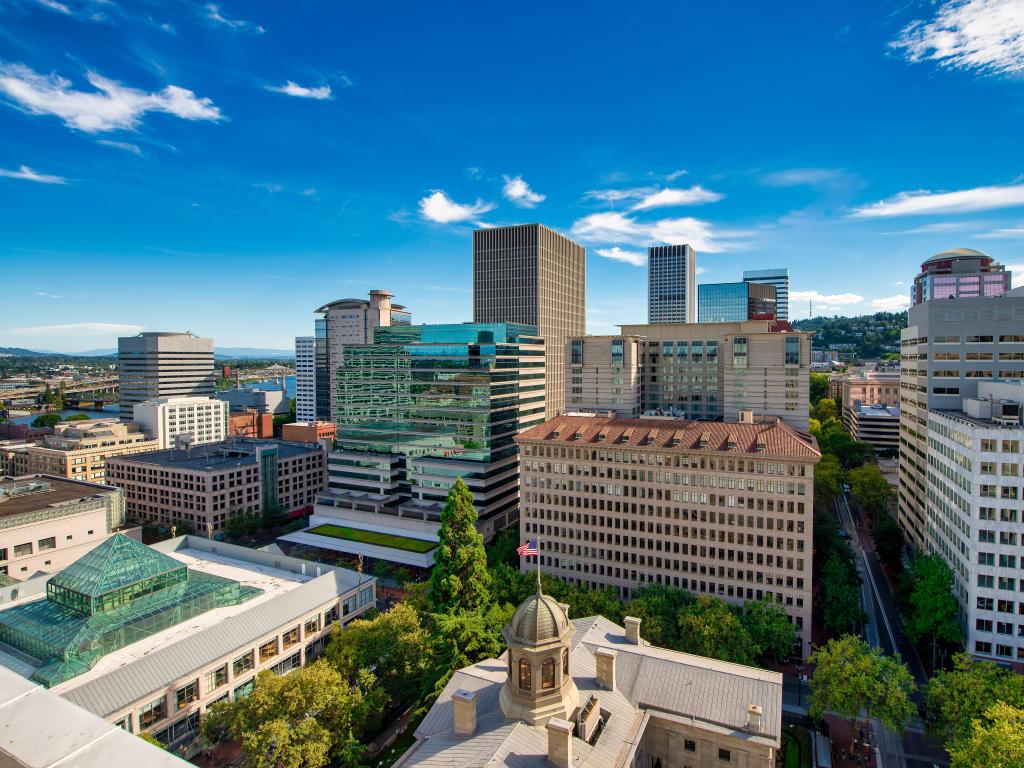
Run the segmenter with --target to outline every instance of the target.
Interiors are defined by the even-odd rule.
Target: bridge
[[[86,381],[65,383],[64,390],[65,396],[70,395],[87,393],[91,395],[97,395],[105,393],[116,393],[119,389],[119,379],[115,376]],[[8,401],[42,397],[46,391],[46,385],[0,391],[0,401]],[[56,391],[57,387],[51,387],[51,391]],[[116,398],[108,402],[116,402]]]
[[[88,393],[66,395],[64,399],[64,407],[68,408],[90,410],[100,410],[106,405],[119,402],[119,395],[115,392],[86,392]]]

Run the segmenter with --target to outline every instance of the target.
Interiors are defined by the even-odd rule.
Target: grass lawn
[[[782,742],[784,753],[784,768],[810,768],[812,763],[809,735],[805,729],[794,726],[787,726],[782,732]]]
[[[322,524],[305,532],[309,533],[357,542],[376,545],[418,553],[427,553],[437,548],[437,543],[406,537],[358,529],[330,524]]]

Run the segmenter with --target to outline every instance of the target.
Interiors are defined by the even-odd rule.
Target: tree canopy
[[[752,666],[757,652],[749,634],[734,612],[722,601],[710,596],[701,596],[683,609],[678,618],[679,632],[679,650],[690,653]]]
[[[968,738],[972,730],[973,721],[979,719],[995,703],[1001,701],[1018,708],[1024,708],[1024,677],[1011,671],[1002,669],[992,662],[976,660],[968,652],[953,656],[953,669],[937,671],[924,689],[926,708],[926,725],[930,735],[951,745]]]
[[[972,721],[970,733],[949,748],[952,768],[1021,768],[1024,764],[1024,710],[998,701],[986,710],[983,717]]]
[[[39,428],[51,428],[62,421],[62,417],[56,413],[45,413],[35,418],[32,422],[31,426]]]
[[[744,605],[741,622],[750,637],[757,656],[770,656],[778,660],[787,659],[792,653],[797,640],[797,630],[779,603],[767,597],[759,601],[749,601]]]
[[[450,492],[440,517],[439,546],[435,553],[435,566],[432,570],[428,595],[435,608],[442,611],[466,610],[471,611],[485,607],[489,602],[490,577],[482,536],[475,527],[478,516],[474,507],[472,494],[460,477]]]
[[[868,463],[850,470],[847,476],[854,500],[861,508],[873,515],[886,511],[888,502],[892,495],[892,489],[876,464]]]
[[[924,641],[931,642],[959,643],[963,637],[959,623],[957,602],[953,594],[953,574],[946,562],[938,555],[918,555],[912,562],[909,574],[910,587],[909,602],[910,609],[906,618],[907,635],[915,643]]]

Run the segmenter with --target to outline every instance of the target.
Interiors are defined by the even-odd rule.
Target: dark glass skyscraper
[[[698,321],[702,323],[735,322],[762,319],[776,319],[776,289],[773,285],[749,282],[736,282],[734,283],[702,284],[698,286]]]

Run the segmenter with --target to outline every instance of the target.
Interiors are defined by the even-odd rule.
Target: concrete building
[[[899,430],[900,416],[899,407],[876,403],[867,404],[855,399],[849,410],[847,426],[848,430],[855,440],[869,443],[878,451],[897,451],[899,447]],[[848,414],[844,410],[844,418]]]
[[[645,414],[673,416],[679,418],[736,420],[741,410],[752,410],[758,415],[782,417],[792,426],[805,431],[808,426],[808,412],[811,333],[788,331],[789,325],[771,321],[760,320],[738,323],[713,323],[621,325],[623,335],[642,337],[646,340],[641,373],[642,409]]]
[[[477,323],[508,323],[532,326],[543,340],[546,371],[546,415],[549,419],[565,409],[565,356],[567,339],[585,334],[586,314],[586,252],[583,246],[540,224],[528,224],[473,231],[473,320]]]
[[[300,421],[309,422],[316,421],[317,417],[316,408],[316,337],[295,337],[296,370],[296,418]]]
[[[316,413],[304,420],[315,420],[336,421],[336,376],[347,345],[372,344],[374,331],[377,327],[407,326],[411,324],[411,313],[403,306],[392,302],[393,294],[386,290],[371,290],[369,294],[369,300],[351,298],[335,301],[322,306],[315,311],[322,316],[315,321],[315,371]]]
[[[160,442],[145,433],[138,424],[100,419],[96,420],[67,422],[55,425],[53,434],[45,436],[39,444],[0,453],[0,469],[6,475],[46,474],[99,483],[106,482],[106,469],[109,458],[157,450]]]
[[[768,597],[780,602],[798,629],[801,657],[810,652],[812,597],[813,474],[821,455],[811,437],[800,434],[776,417],[756,422],[748,410],[738,422],[701,422],[666,419],[619,419],[564,415],[519,434],[522,490],[520,528],[522,539],[541,539],[540,569],[567,582],[591,588],[613,587],[625,600],[644,585],[659,583],[736,603]]]
[[[830,394],[834,392],[834,398],[840,410],[845,425],[850,429],[852,422],[852,409],[857,401],[866,406],[881,405],[898,408],[900,401],[900,371],[887,372],[864,370],[858,370],[830,380]]]
[[[154,398],[184,396],[211,396],[215,393],[214,348],[213,339],[200,338],[190,333],[144,332],[135,336],[118,338],[118,351],[120,414],[122,420],[132,421],[134,404]]]
[[[775,319],[782,321],[789,321],[789,276],[787,268],[772,268],[759,270],[747,270],[743,272],[743,278],[745,282],[766,284],[774,286],[776,290],[776,310]]]
[[[634,336],[586,336],[569,339],[567,352],[568,372],[565,402],[567,411],[613,412],[624,417],[640,416],[641,411],[641,377],[644,340]]]
[[[395,764],[395,768],[425,768],[443,765],[452,768],[650,768],[687,768],[699,766],[774,768],[782,739],[782,674],[658,648],[641,639],[641,619],[626,616],[625,629],[600,616],[569,620],[567,608],[539,591],[521,603],[503,632],[507,648],[500,658],[486,660],[457,671],[415,731],[415,742]]]
[[[672,323],[676,324],[697,322],[696,252],[688,245],[649,246],[648,253],[648,324]]]
[[[260,413],[275,415],[286,415],[290,413],[291,405],[290,399],[284,390],[282,385],[282,389],[264,390],[251,387],[236,388],[217,392],[216,398],[228,403],[232,412],[245,412],[251,410],[255,410]]]
[[[1024,553],[1024,484],[1022,480],[1024,433],[1020,416],[1024,407],[1024,381],[1002,382],[980,381],[975,397],[963,397],[959,408],[927,410],[929,462],[926,480],[926,516],[924,551],[941,555],[954,572],[954,587],[966,640],[965,647],[977,657],[1011,665],[1018,671],[1024,671]]]
[[[969,248],[958,248],[939,253],[925,261],[911,288],[911,301],[914,306],[933,299],[997,297],[1011,289],[1011,273],[984,253]]]
[[[466,323],[377,329],[374,344],[347,347],[339,375],[337,449],[328,456],[329,490],[318,495],[309,530],[286,535],[284,540],[425,567],[432,566],[441,514],[449,491],[460,476],[473,494],[480,532],[489,541],[496,532],[519,522],[519,459],[514,434],[544,421],[544,348],[532,327],[503,323]],[[315,533],[328,523],[364,532],[346,538]],[[404,546],[380,546],[371,540],[381,533],[405,538]]]
[[[108,465],[109,481],[123,489],[127,514],[133,519],[170,525],[183,521],[191,525],[194,531],[203,534],[219,532],[232,514],[240,513],[258,515],[273,509],[294,513],[311,509],[316,496],[326,485],[325,453],[320,446],[271,440],[253,440],[236,438],[222,443],[202,445],[186,450],[171,449],[112,459]]]
[[[977,396],[979,381],[1024,378],[1024,289],[1014,289],[1001,296],[927,300],[908,309],[908,327],[901,332],[900,469],[898,516],[913,548],[921,548],[925,543],[928,526],[927,478],[930,458],[928,447],[928,411],[933,410],[955,410],[961,407],[962,399]]]
[[[116,535],[56,575],[18,584],[18,589],[0,588],[0,638],[8,647],[0,650],[0,666],[51,688],[51,693],[132,734],[147,732],[173,751],[190,756],[197,750],[198,720],[214,702],[244,697],[253,689],[255,676],[266,669],[282,675],[319,657],[336,623],[352,621],[375,605],[376,579],[328,565],[190,536],[180,537],[149,547]],[[103,592],[110,584],[118,585],[114,592]]]
[[[320,421],[312,422],[298,422],[282,425],[282,439],[293,442],[318,443],[322,440],[334,441],[337,434],[337,425],[333,423]]]
[[[229,404],[223,400],[209,397],[170,397],[143,401],[134,405],[134,421],[158,442],[158,449],[172,448],[178,436],[188,435],[193,445],[223,441],[227,435]]]
[[[124,494],[118,489],[94,483],[46,475],[31,475],[0,480],[0,584],[4,577],[19,580],[61,569],[106,539],[125,524]]]
[[[745,281],[729,283],[703,283],[698,286],[698,322],[705,323],[738,322],[749,320],[775,320],[777,308],[776,288],[769,284]]]

